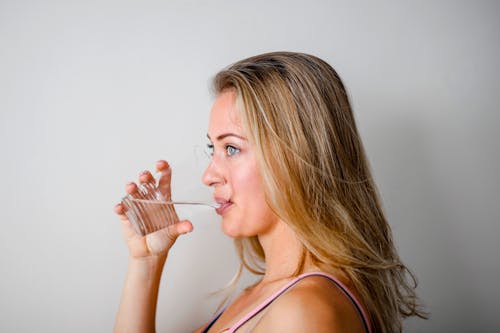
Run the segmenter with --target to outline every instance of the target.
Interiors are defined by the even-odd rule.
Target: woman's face
[[[203,176],[203,183],[214,188],[214,198],[221,206],[217,209],[217,213],[222,216],[222,228],[225,234],[234,238],[254,236],[263,234],[270,230],[278,219],[266,203],[261,175],[258,170],[253,148],[248,141],[247,136],[241,125],[240,119],[235,108],[236,94],[233,90],[228,90],[219,94],[213,105],[210,117],[208,135],[210,142],[208,146],[212,156],[211,161]]]

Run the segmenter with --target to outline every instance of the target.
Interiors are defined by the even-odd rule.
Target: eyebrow
[[[230,136],[238,138],[242,140],[246,141],[247,139],[241,136],[234,133],[225,133],[216,137],[216,140],[219,141],[227,137],[231,137]],[[210,140],[212,140],[209,134],[207,134],[207,138]]]

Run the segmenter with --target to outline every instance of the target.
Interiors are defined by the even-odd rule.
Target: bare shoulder
[[[363,325],[359,316],[355,308],[351,302],[338,287],[326,278],[318,276],[312,276],[302,280],[271,304],[267,312],[256,326],[253,332],[268,332],[272,331],[281,332],[363,332]]]

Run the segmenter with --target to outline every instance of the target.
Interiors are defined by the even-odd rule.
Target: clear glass
[[[153,183],[145,183],[138,186],[138,192],[133,195],[128,194],[127,196],[123,197],[121,202],[125,209],[125,214],[138,234],[143,236],[169,226],[180,221],[175,210],[175,205],[200,205],[218,209],[218,204],[214,203],[209,203],[194,201],[168,201]]]

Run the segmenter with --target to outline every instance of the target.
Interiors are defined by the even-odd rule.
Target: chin
[[[244,237],[238,230],[232,227],[227,227],[223,225],[222,228],[223,233],[227,236],[233,238],[239,238]]]
[[[222,227],[221,227],[224,234],[232,238],[241,238],[253,236],[254,235],[249,235],[242,230],[240,223],[235,222],[233,221],[231,222],[223,219],[222,223]]]

